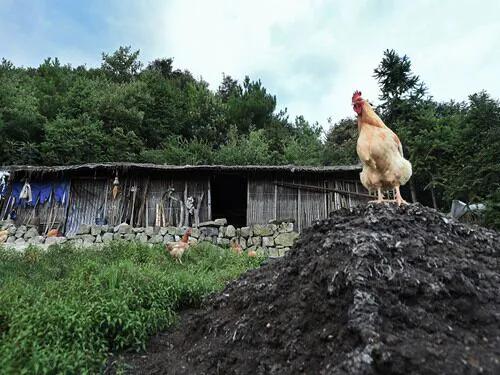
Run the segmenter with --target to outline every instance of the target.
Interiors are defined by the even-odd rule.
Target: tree
[[[327,165],[347,165],[360,163],[356,151],[356,144],[358,135],[357,126],[357,121],[352,118],[345,118],[330,126],[326,136],[323,158],[323,163]]]
[[[418,162],[419,154],[414,146],[414,142],[424,130],[418,122],[421,117],[421,113],[426,103],[431,98],[425,98],[427,91],[426,85],[422,82],[418,76],[413,74],[411,70],[411,62],[407,55],[400,56],[393,50],[386,50],[382,60],[378,67],[374,70],[374,76],[379,83],[381,91],[380,98],[382,102],[379,107],[383,121],[399,135],[403,144],[405,153],[409,156],[412,163]],[[417,194],[415,186],[415,180],[422,180],[429,177],[421,174],[418,168],[414,168],[413,176],[410,182],[410,188],[413,202],[417,202]]]
[[[58,118],[48,123],[46,129],[46,139],[42,142],[41,147],[44,162],[50,165],[54,165],[77,164],[91,162],[101,162],[105,160],[104,156],[106,151],[105,146],[106,136],[100,122],[91,120],[87,115],[83,115],[79,118],[70,120],[62,118]]]
[[[119,83],[130,82],[132,78],[138,74],[143,64],[137,60],[140,52],[139,50],[131,52],[131,46],[122,47],[121,45],[114,53],[110,55],[102,52],[102,63],[101,68],[104,73],[114,81]]]

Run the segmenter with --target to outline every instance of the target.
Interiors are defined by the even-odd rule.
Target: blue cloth
[[[19,197],[23,186],[24,184],[20,182],[14,182],[12,185],[12,189],[11,196],[15,199],[15,203],[18,207],[19,206],[21,202]]]
[[[43,204],[49,200],[52,192],[52,183],[32,183],[31,185],[32,193],[32,197],[33,203],[36,203],[38,199],[40,204]]]
[[[56,202],[64,204],[68,201],[69,185],[69,183],[65,181],[57,184],[54,187],[54,194]]]

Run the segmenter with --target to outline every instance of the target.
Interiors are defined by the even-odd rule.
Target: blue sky
[[[483,89],[500,98],[500,0],[471,1],[421,0],[408,1],[372,0],[341,1],[299,0],[204,0],[98,1],[0,0],[0,55],[19,65],[37,66],[47,57],[58,57],[65,64],[99,66],[102,52],[112,52],[121,45],[129,45],[141,51],[141,60],[147,62],[159,57],[174,57],[175,67],[186,69],[208,81],[213,89],[218,88],[223,72],[241,80],[247,74],[253,79],[261,79],[265,87],[277,96],[279,108],[287,107],[292,116],[303,114],[309,121],[317,121],[326,127],[328,116],[336,120],[352,114],[350,99],[353,91],[359,88],[367,98],[376,103],[379,92],[372,72],[381,60],[383,51],[389,47],[409,56],[413,64],[413,70],[426,82],[432,96],[439,100],[464,100],[470,94]]]

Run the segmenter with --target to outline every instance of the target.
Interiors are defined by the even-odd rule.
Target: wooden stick
[[[321,192],[325,191],[329,191],[334,192],[341,194],[358,196],[370,198],[373,198],[373,196],[368,194],[361,193],[355,192],[350,192],[345,190],[329,188],[316,186],[307,185],[290,183],[275,183],[279,186],[308,190],[321,191]]]

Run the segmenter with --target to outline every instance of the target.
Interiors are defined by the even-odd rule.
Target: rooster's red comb
[[[360,98],[361,98],[362,93],[360,91],[356,90],[353,95],[352,98],[352,100],[353,102]]]

